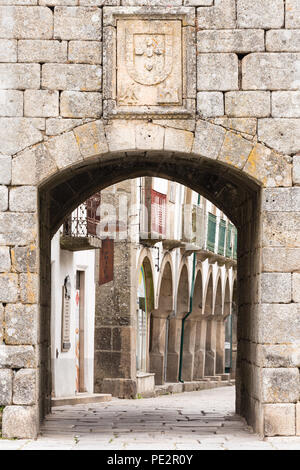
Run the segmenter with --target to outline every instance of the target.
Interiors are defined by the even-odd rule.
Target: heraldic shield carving
[[[177,106],[182,104],[182,59],[181,20],[137,20],[125,19],[118,20],[117,29],[117,100],[119,106]]]
[[[156,85],[166,79],[171,74],[173,63],[173,29],[168,25],[162,23],[161,35],[151,31],[151,26],[148,32],[144,33],[141,27],[129,26],[126,30],[126,66],[129,74],[133,80],[143,85]]]

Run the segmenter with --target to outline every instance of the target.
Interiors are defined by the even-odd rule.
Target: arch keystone
[[[194,135],[192,132],[168,127],[165,132],[165,138],[164,149],[167,151],[174,151],[186,153],[190,153],[193,147],[194,141]]]
[[[110,152],[121,151],[131,151],[136,149],[136,138],[135,129],[136,125],[133,121],[119,120],[111,121],[105,128],[105,132],[107,140],[108,147]]]
[[[136,123],[136,148],[140,150],[163,150],[164,146],[165,131],[164,127],[157,125],[149,123]]]

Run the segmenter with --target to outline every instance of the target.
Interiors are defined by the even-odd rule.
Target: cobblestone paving
[[[148,399],[126,400],[114,399],[110,402],[88,405],[67,406],[54,408],[52,414],[47,416],[41,431],[41,436],[36,440],[0,440],[0,449],[18,449],[22,450],[55,449],[85,450],[89,449],[110,450],[218,450],[259,449],[264,450],[287,449],[300,449],[300,438],[273,438],[263,441],[247,426],[245,422],[234,413],[234,387],[223,387],[217,389],[183,393]]]

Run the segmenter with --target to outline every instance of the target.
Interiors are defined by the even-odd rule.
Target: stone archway
[[[199,119],[195,124],[194,130],[176,129],[172,122],[151,123],[147,122],[114,120],[107,123],[100,120],[88,123],[27,148],[13,157],[10,211],[0,213],[1,242],[7,252],[12,254],[13,263],[1,277],[6,287],[1,301],[7,303],[5,316],[8,327],[22,307],[18,297],[18,281],[22,282],[22,302],[29,303],[25,314],[18,318],[13,337],[5,336],[5,345],[1,346],[5,354],[4,366],[8,369],[8,376],[18,365],[30,369],[31,380],[36,382],[39,369],[39,400],[33,397],[29,404],[6,406],[3,415],[4,436],[14,435],[18,416],[27,423],[24,435],[35,435],[38,403],[40,418],[49,411],[51,386],[50,340],[50,297],[49,286],[50,240],[66,215],[81,202],[96,191],[127,178],[145,175],[165,177],[185,184],[209,199],[230,217],[239,229],[238,257],[239,261],[239,314],[237,412],[243,415],[263,435],[266,431],[264,422],[277,424],[277,409],[294,410],[299,393],[299,377],[298,364],[294,354],[290,368],[284,368],[284,354],[277,345],[285,341],[292,345],[300,334],[297,318],[297,304],[291,303],[291,269],[283,260],[282,254],[285,247],[297,247],[299,219],[291,178],[291,164],[289,159],[259,143],[252,142],[221,126]],[[272,350],[273,345],[278,352],[276,362],[277,368],[271,367],[265,354],[258,356],[258,351]],[[39,264],[32,263],[23,269],[22,261],[37,251]],[[276,394],[268,387],[279,372],[285,379],[276,385]],[[259,389],[254,388],[254,381],[261,383]],[[251,375],[256,380],[248,382]],[[248,344],[252,344],[250,356]],[[38,344],[39,354],[35,353]]]
[[[300,215],[299,192],[300,177],[298,92],[299,88],[299,48],[295,39],[299,30],[298,0],[253,1],[249,0],[181,1],[116,0],[80,2],[79,6],[58,6],[58,1],[45,2],[10,0],[0,7],[1,62],[0,67],[1,108],[0,131],[0,373],[7,386],[0,403],[3,408],[3,437],[28,437],[37,435],[37,423],[49,409],[51,388],[50,333],[50,239],[68,213],[93,193],[121,180],[140,175],[165,177],[185,184],[209,199],[226,214],[238,228],[238,298],[237,411],[263,435],[295,435],[299,411],[299,340],[300,336],[298,283]],[[131,356],[126,368],[129,377],[133,374]],[[29,390],[25,398],[16,392],[24,386]],[[135,43],[134,35],[140,35],[142,43]]]

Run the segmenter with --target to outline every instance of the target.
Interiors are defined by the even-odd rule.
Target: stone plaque
[[[196,54],[195,31],[195,14],[194,9],[184,7],[165,10],[158,8],[151,9],[130,7],[113,9],[106,6],[104,10],[103,67],[103,100],[105,118],[117,117],[152,118],[190,118],[195,112],[196,90]]]
[[[62,289],[62,337],[61,352],[67,352],[71,348],[70,337],[70,321],[71,307],[70,303],[71,295],[71,289],[70,278],[68,275],[65,279],[64,285]]]
[[[159,106],[182,105],[182,54],[181,31],[181,21],[177,20],[162,21],[158,20],[118,20],[117,25],[117,106]]]

